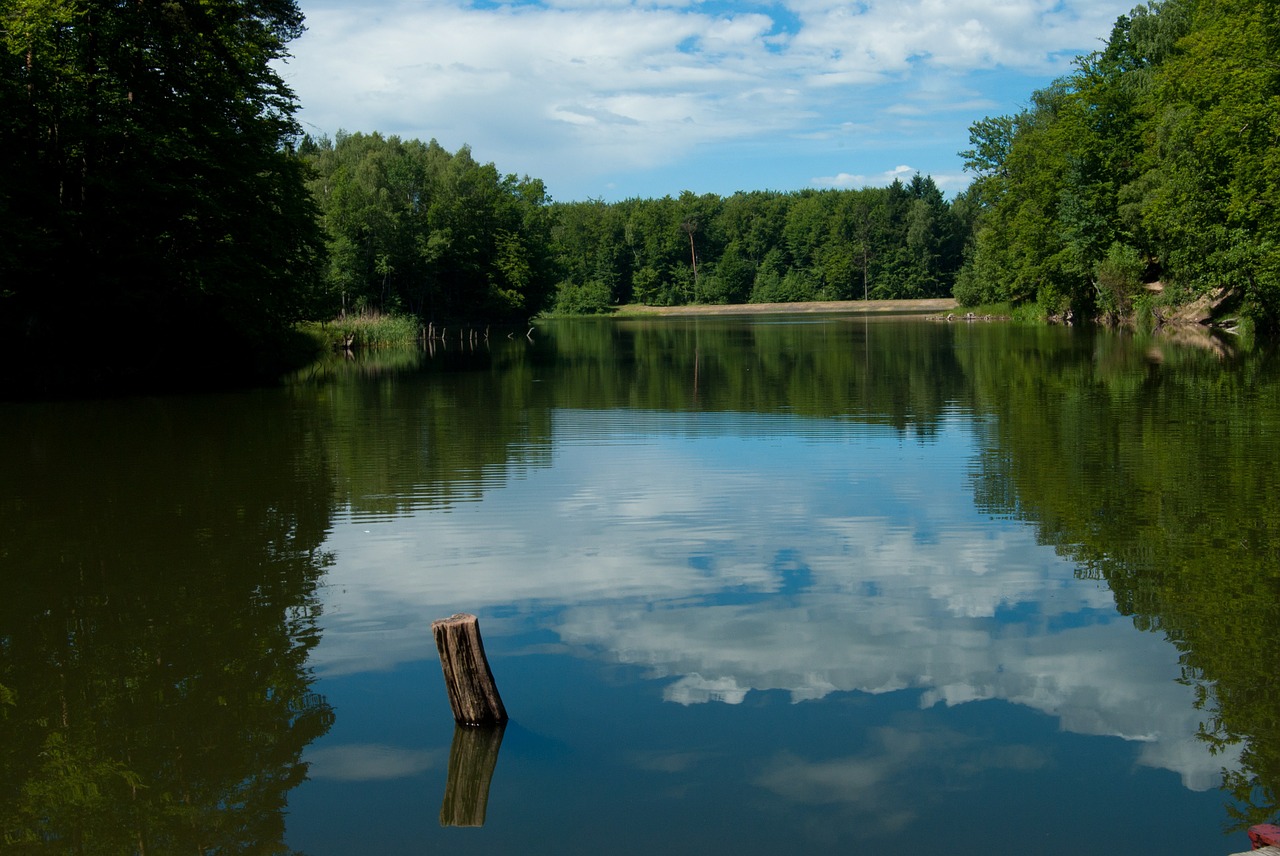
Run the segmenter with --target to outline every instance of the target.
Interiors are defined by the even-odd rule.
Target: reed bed
[[[329,347],[341,349],[364,349],[401,346],[414,344],[422,335],[422,328],[417,320],[409,316],[374,313],[351,314],[328,321],[318,322],[305,322],[302,329]]]

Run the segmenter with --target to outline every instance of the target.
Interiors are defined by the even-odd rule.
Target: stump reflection
[[[505,728],[503,724],[475,726],[457,724],[455,728],[448,766],[448,777],[440,814],[440,826],[479,827],[484,825],[489,791]]]

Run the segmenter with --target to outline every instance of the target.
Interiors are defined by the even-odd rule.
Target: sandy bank
[[[617,315],[621,317],[632,316],[665,316],[795,314],[841,313],[848,314],[922,314],[948,312],[956,309],[957,303],[952,297],[909,300],[837,301],[816,302],[677,306],[670,307],[631,305],[619,308]]]

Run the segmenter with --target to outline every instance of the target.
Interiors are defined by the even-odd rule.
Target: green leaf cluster
[[[1239,294],[1245,314],[1264,328],[1280,323],[1280,154],[1280,62],[1280,20],[1268,0],[1166,0],[1139,6],[1117,20],[1104,49],[1078,59],[1075,72],[1034,94],[1028,107],[1017,115],[983,119],[971,127],[972,148],[961,153],[976,178],[970,192],[980,212],[955,295],[963,302],[1038,302],[1046,311],[1112,317],[1126,313],[1146,282],[1162,281],[1167,293],[1183,296]]]
[[[965,206],[949,204],[931,178],[916,174],[908,183],[895,181],[890,187],[786,193],[761,191],[737,193],[727,198],[683,192],[678,198],[632,199],[613,204],[595,200],[554,205],[553,250],[560,272],[556,301],[558,312],[597,313],[619,304],[676,305],[929,297],[949,294],[962,257]]]
[[[526,319],[548,306],[555,279],[549,251],[551,226],[546,190],[541,180],[499,174],[494,165],[477,163],[466,146],[452,155],[433,140],[427,143],[378,134],[340,133],[334,139],[304,140],[299,150],[313,173],[308,185],[318,205],[330,259],[325,276],[326,308],[332,314],[369,309],[410,314],[438,323],[500,319]]]

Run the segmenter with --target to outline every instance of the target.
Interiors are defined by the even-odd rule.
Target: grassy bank
[[[304,322],[299,329],[327,348],[373,348],[408,345],[417,341],[421,334],[421,326],[417,320],[407,316],[373,313],[350,314],[330,321],[316,322]]]

